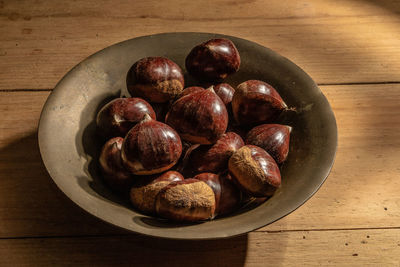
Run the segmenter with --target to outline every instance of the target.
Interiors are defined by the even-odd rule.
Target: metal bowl
[[[260,228],[281,218],[298,208],[318,190],[328,175],[333,164],[337,145],[337,128],[334,115],[327,100],[314,82],[308,75],[292,62],[269,49],[253,42],[230,36],[206,33],[166,33],[136,38],[110,46],[84,60],[75,67],[58,83],[45,104],[40,119],[38,135],[41,155],[49,174],[60,189],[73,201],[86,211],[105,221],[128,230],[151,236],[178,239],[211,239],[235,236]],[[97,166],[97,159],[101,144],[96,138],[94,119],[99,108],[111,99],[126,93],[126,74],[133,63],[141,58],[149,56],[166,56],[184,68],[185,57],[194,46],[209,39],[222,37],[232,40],[239,50],[242,61],[240,71],[225,80],[234,86],[246,80],[255,79],[266,81],[274,86],[288,105],[297,109],[285,122],[293,127],[289,157],[282,167],[282,186],[270,199],[259,206],[242,210],[230,216],[200,223],[190,224],[176,224],[150,217],[136,212],[125,202],[108,190],[102,183]],[[196,82],[186,75],[186,87]]]

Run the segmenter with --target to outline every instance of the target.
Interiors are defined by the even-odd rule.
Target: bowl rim
[[[297,65],[287,58],[268,48],[256,42],[239,37],[216,33],[204,32],[164,32],[160,33],[140,36],[119,42],[104,48],[87,57],[69,70],[58,82],[48,97],[43,106],[38,123],[38,141],[41,158],[50,177],[60,190],[77,206],[88,213],[112,226],[142,235],[151,237],[178,240],[213,240],[238,236],[254,231],[277,221],[287,216],[299,208],[312,197],[314,196],[324,183],[329,175],[334,164],[338,147],[338,132],[336,119],[330,104],[327,99],[313,79],[302,69]],[[325,170],[319,182],[307,196],[294,207],[292,207],[284,214],[266,223],[258,223],[257,226],[248,227],[243,231],[237,232],[230,234],[210,237],[210,236],[176,236],[163,235],[148,233],[144,233],[127,228],[109,221],[102,217],[96,212],[76,201],[62,186],[58,180],[53,177],[52,173],[52,169],[48,162],[44,156],[46,152],[44,147],[45,139],[44,127],[45,121],[45,114],[49,108],[51,100],[54,98],[59,87],[68,76],[88,60],[107,50],[137,39],[142,39],[166,36],[169,35],[190,35],[195,34],[208,36],[211,35],[217,36],[220,38],[237,39],[257,45],[277,56],[286,64],[307,78],[310,83],[321,93],[320,96],[327,106],[326,111],[329,118],[330,128],[334,131],[330,134],[334,135],[334,148],[329,166]]]

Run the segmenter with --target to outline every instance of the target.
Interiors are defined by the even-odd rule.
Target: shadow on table
[[[67,263],[74,263],[79,262],[98,265],[123,264],[163,265],[204,266],[243,266],[246,260],[249,238],[247,234],[237,237],[219,240],[199,241],[181,241],[153,238],[131,233],[107,224],[91,216],[75,205],[57,188],[47,173],[41,160],[37,140],[37,133],[31,133],[27,136],[16,140],[4,147],[0,148],[0,175],[1,179],[0,196],[1,205],[0,214],[1,222],[1,228],[0,237],[14,237],[13,241],[22,243],[13,247],[12,253],[16,253],[27,260],[32,255],[43,255],[43,263],[47,259]],[[283,259],[286,241],[283,235],[279,248],[274,249],[274,256],[277,250],[282,252]],[[41,237],[21,240],[17,237]],[[266,257],[270,250],[266,249]]]

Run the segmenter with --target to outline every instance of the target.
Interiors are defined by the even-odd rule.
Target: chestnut
[[[266,151],[259,147],[251,145],[246,145],[235,152],[231,157],[228,164],[229,172],[236,183],[245,192],[254,197],[262,197],[271,196],[281,183],[281,178],[279,168],[275,161]]]
[[[184,87],[184,77],[182,71],[178,65],[169,59],[164,57],[145,57],[134,63],[128,73],[127,82],[128,91],[133,96],[137,96],[142,97],[151,102],[158,103],[163,103],[173,99],[180,94]]]
[[[133,181],[133,177],[125,168],[122,162],[121,157],[121,150],[123,141],[123,137],[114,137],[106,142],[103,146],[100,154],[99,161],[104,180],[112,189],[116,191],[123,192],[129,190],[131,186]]]
[[[166,117],[166,123],[172,127],[178,132],[182,139],[192,143],[203,144],[213,144],[224,134],[227,128],[228,120],[228,115],[227,110],[223,102],[215,93],[212,86],[210,88],[184,96],[173,103]]]
[[[102,107],[97,116],[96,120],[97,126],[100,132],[105,136],[109,137],[113,137],[117,136],[124,137],[128,131],[142,119],[145,114],[148,114],[151,118],[156,119],[156,115],[153,109],[149,103],[142,99],[138,98],[118,98],[111,101]]]
[[[214,216],[216,206],[214,193],[210,186],[208,186],[205,182],[195,179],[186,179],[184,180],[170,183],[160,191],[156,198],[156,211],[159,216],[176,221],[186,221],[191,222],[210,219]]]
[[[192,151],[190,155],[189,160],[195,172],[213,172],[217,173],[228,169],[228,161],[233,153],[244,145],[242,138],[237,134],[233,132],[228,132],[223,135],[215,144],[211,145],[202,145]]]
[[[219,175],[211,173],[201,173],[192,178],[203,181],[213,189],[215,195],[216,205],[215,215],[224,215],[232,212],[237,208],[241,201],[241,193],[239,189],[233,183],[229,174],[223,174]]]
[[[176,131],[169,126],[161,122],[154,120],[147,114],[146,114],[141,122],[140,122],[129,131],[125,137],[122,148],[122,159],[125,167],[135,175],[146,175],[160,173],[169,169],[176,164],[180,157],[182,150],[182,144],[179,136]]]
[[[151,106],[152,106],[154,111],[156,115],[156,120],[161,122],[165,122],[165,117],[168,111],[170,106],[169,102],[167,103],[152,103]]]
[[[184,97],[182,96],[188,95],[195,92],[203,91],[204,89],[203,87],[195,86],[191,86],[193,87],[189,87],[185,88],[179,96],[179,98]]]
[[[185,64],[188,72],[199,80],[216,80],[223,79],[239,70],[241,60],[239,53],[233,42],[227,39],[218,38],[209,40],[194,47],[190,52],[186,58]]]
[[[222,83],[215,85],[214,88],[215,93],[219,96],[224,103],[226,105],[230,104],[232,100],[235,90],[233,87],[226,83]]]
[[[287,106],[278,93],[272,86],[262,81],[256,80],[249,80],[238,85],[233,96],[232,103],[232,108],[234,117],[237,122],[242,125],[248,125],[271,121],[277,118],[283,110],[287,109]]]
[[[131,202],[135,208],[147,214],[155,214],[155,203],[156,197],[160,190],[172,182],[179,181],[183,181],[184,177],[178,172],[174,171],[168,171],[158,176],[150,177],[150,182],[145,183],[138,186],[131,187],[130,196]]]
[[[292,127],[286,125],[274,124],[264,124],[253,128],[247,133],[246,140],[246,144],[254,145],[262,148],[268,152],[275,160],[279,164],[285,161],[288,155],[289,149],[289,145],[290,135]]]

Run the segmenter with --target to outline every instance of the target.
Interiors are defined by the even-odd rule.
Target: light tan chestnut
[[[251,145],[245,145],[234,153],[229,160],[228,167],[232,178],[241,188],[245,192],[254,197],[262,197],[271,196],[280,185],[281,183],[281,177],[279,168],[274,159],[263,149],[259,147]]]
[[[210,219],[214,217],[216,206],[214,191],[205,182],[194,179],[185,179],[184,181],[172,182],[161,190],[156,199],[156,211],[159,216],[176,221],[186,221],[191,222]]]
[[[130,192],[130,198],[133,205],[135,207],[139,210],[147,214],[155,214],[155,203],[156,197],[160,190],[172,182],[179,181],[183,181],[184,177],[178,172],[174,171],[168,171],[158,176],[153,176],[148,179],[150,177],[145,177],[146,182],[133,186]]]

